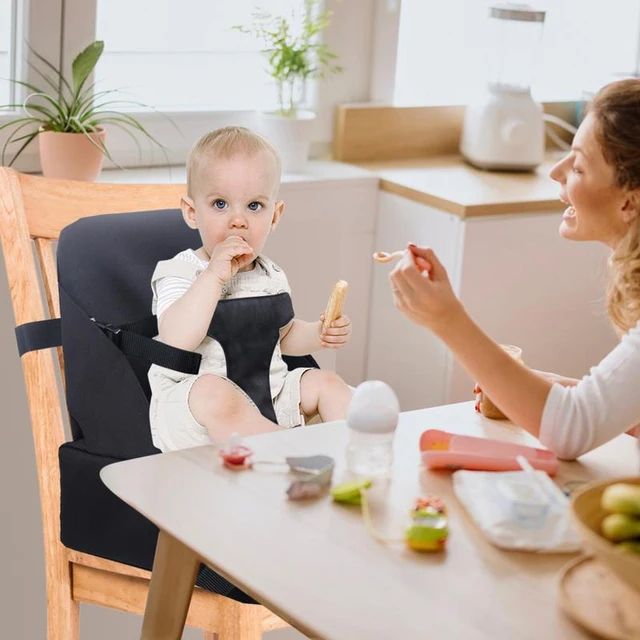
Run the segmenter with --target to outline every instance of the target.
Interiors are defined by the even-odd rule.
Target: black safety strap
[[[61,335],[61,322],[60,318],[47,320],[30,322],[16,327],[15,332],[19,355],[21,356],[28,352],[43,349],[61,346],[62,342]]]
[[[90,318],[116,346],[126,355],[147,361],[154,364],[186,374],[198,374],[202,355],[197,353],[173,347],[159,341],[151,339],[151,336],[157,335],[157,320],[154,315],[135,322],[117,326],[107,323],[98,322],[95,318]]]
[[[200,370],[201,354],[180,349],[152,339],[157,333],[157,320],[155,316],[150,316],[139,321],[118,326],[91,319],[124,355],[141,359],[154,364],[186,374],[196,374]],[[26,323],[15,328],[20,357],[29,351],[62,346],[61,319],[55,319]]]

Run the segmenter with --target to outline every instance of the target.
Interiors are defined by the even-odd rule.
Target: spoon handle
[[[391,253],[384,252],[380,251],[373,254],[373,259],[381,263],[385,263],[400,258],[404,255],[405,251],[400,249],[399,251],[395,251]]]

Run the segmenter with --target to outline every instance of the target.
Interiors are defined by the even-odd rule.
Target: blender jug
[[[489,52],[488,77],[488,85],[491,90],[499,92],[529,92],[536,58],[538,54],[543,30],[545,15],[544,11],[536,11],[527,5],[509,3],[490,7],[489,12],[489,35],[492,46]]]
[[[546,12],[533,9],[532,5],[517,3],[501,3],[489,6],[488,35],[490,42],[486,89],[483,94],[476,97],[466,106],[460,149],[463,156],[470,164],[483,169],[496,170],[529,171],[534,169],[543,162],[545,136],[542,106],[531,98],[530,86],[532,74],[538,54]]]

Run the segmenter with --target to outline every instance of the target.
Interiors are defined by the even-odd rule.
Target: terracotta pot
[[[70,133],[41,130],[38,136],[41,167],[44,176],[52,178],[86,181],[94,181],[100,174],[104,157],[103,153],[82,133]],[[89,135],[99,144],[104,144],[105,134],[104,130],[100,129],[98,131]]]

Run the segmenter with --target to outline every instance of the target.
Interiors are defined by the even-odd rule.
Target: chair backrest
[[[181,195],[185,193],[185,184],[103,184],[56,180],[22,174],[0,166],[0,236],[16,325],[60,316],[57,275],[53,246],[63,228],[81,218],[103,214],[175,208],[179,205]],[[57,387],[56,359],[50,350],[28,352],[21,356],[31,419],[39,483],[46,561],[54,556],[60,537],[60,479],[58,463],[58,449],[65,440],[63,422],[63,400]],[[42,280],[48,308],[46,313],[38,273]],[[58,361],[64,381],[64,363],[59,349]]]

